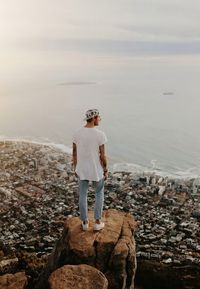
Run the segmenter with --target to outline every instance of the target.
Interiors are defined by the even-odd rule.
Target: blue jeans
[[[104,199],[104,179],[99,180],[101,181],[93,181],[92,183],[95,189],[95,197],[94,216],[95,220],[101,219],[102,215]],[[79,178],[79,203],[80,217],[82,221],[84,221],[88,219],[88,204],[87,197],[89,182],[88,180],[80,180]]]

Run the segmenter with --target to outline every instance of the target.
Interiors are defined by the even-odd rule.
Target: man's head
[[[88,123],[94,122],[94,125],[97,126],[99,125],[99,121],[101,120],[99,113],[100,112],[96,109],[91,109],[87,111],[86,111],[85,115],[85,119],[87,122]]]

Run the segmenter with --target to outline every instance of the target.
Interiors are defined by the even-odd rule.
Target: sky
[[[78,48],[83,51],[88,50],[100,52],[104,51],[110,53],[117,51],[121,53],[133,50],[134,51],[138,50],[147,53],[175,53],[179,52],[190,53],[199,53],[200,49],[200,2],[197,0],[185,1],[187,0],[170,0],[166,1],[160,0],[84,0],[18,0],[0,0],[0,41],[1,47],[5,51],[11,51],[19,49],[51,50],[55,49],[60,50],[68,50]]]
[[[76,72],[87,66],[90,71],[98,66],[111,67],[113,63],[126,62],[128,58],[141,63],[145,61],[161,61],[177,64],[184,63],[195,66],[200,64],[200,0],[170,0],[166,1],[160,0],[69,0],[0,0],[0,63],[1,86],[6,83],[12,81],[12,84],[30,82],[39,77],[53,78],[66,72],[66,65],[72,73],[72,79],[66,79],[59,76],[59,82],[74,81]],[[93,81],[92,78],[85,81]]]
[[[6,95],[25,94],[30,85],[39,89],[46,89],[43,84],[53,82],[57,85],[64,84],[68,85],[98,83],[106,79],[117,79],[122,77],[120,71],[128,72],[130,77],[137,71],[138,77],[136,81],[142,86],[146,76],[146,71],[153,71],[155,80],[159,77],[161,83],[170,76],[170,71],[174,71],[175,79],[180,78],[179,85],[181,84],[180,72],[185,71],[184,80],[195,78],[199,71],[200,63],[200,0],[170,0],[166,1],[160,0],[40,0],[0,0],[0,85],[1,89],[0,95]]]
[[[83,82],[95,82],[98,77],[91,77],[98,68],[113,72],[118,67],[126,70],[131,62],[143,69],[147,62],[151,65],[157,63],[166,63],[179,66],[183,65],[195,67],[200,65],[200,0],[171,0],[165,1],[159,0],[63,0],[0,0],[0,79],[1,91],[5,91],[12,86],[15,91],[26,84],[37,82],[38,88],[40,81],[53,81],[60,83]],[[88,73],[88,78],[86,77],[85,68]]]

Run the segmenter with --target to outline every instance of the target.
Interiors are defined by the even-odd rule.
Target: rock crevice
[[[134,280],[136,268],[136,256],[134,234],[137,224],[131,215],[111,209],[104,212],[103,220],[105,223],[105,228],[98,232],[93,231],[94,222],[90,221],[89,231],[82,231],[80,219],[77,217],[69,218],[66,222],[62,237],[57,243],[49,259],[48,265],[42,273],[37,284],[36,284],[35,289],[44,289],[48,288],[47,280],[52,272],[64,265],[73,265],[86,264],[96,268],[104,274],[108,281],[108,289],[130,289],[134,288]],[[91,211],[89,214],[89,219],[92,220]]]

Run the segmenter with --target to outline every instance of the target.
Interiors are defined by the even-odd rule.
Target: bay
[[[197,76],[200,71],[200,66],[179,57],[134,58],[122,57],[101,58],[93,57],[94,64],[90,57],[89,65],[84,66],[84,61],[81,57],[82,64],[77,67],[70,65],[65,67],[60,64],[52,71],[45,71],[43,66],[37,74],[34,65],[26,77],[21,73],[5,77],[0,94],[0,132],[1,138],[23,139],[64,145],[70,149],[73,132],[84,124],[83,118],[86,110],[92,108],[99,108],[102,118],[100,129],[104,130],[108,137],[107,152],[110,165],[113,170],[146,171],[177,177],[198,177],[200,173],[200,139],[199,130],[200,116],[199,112],[200,102]]]

